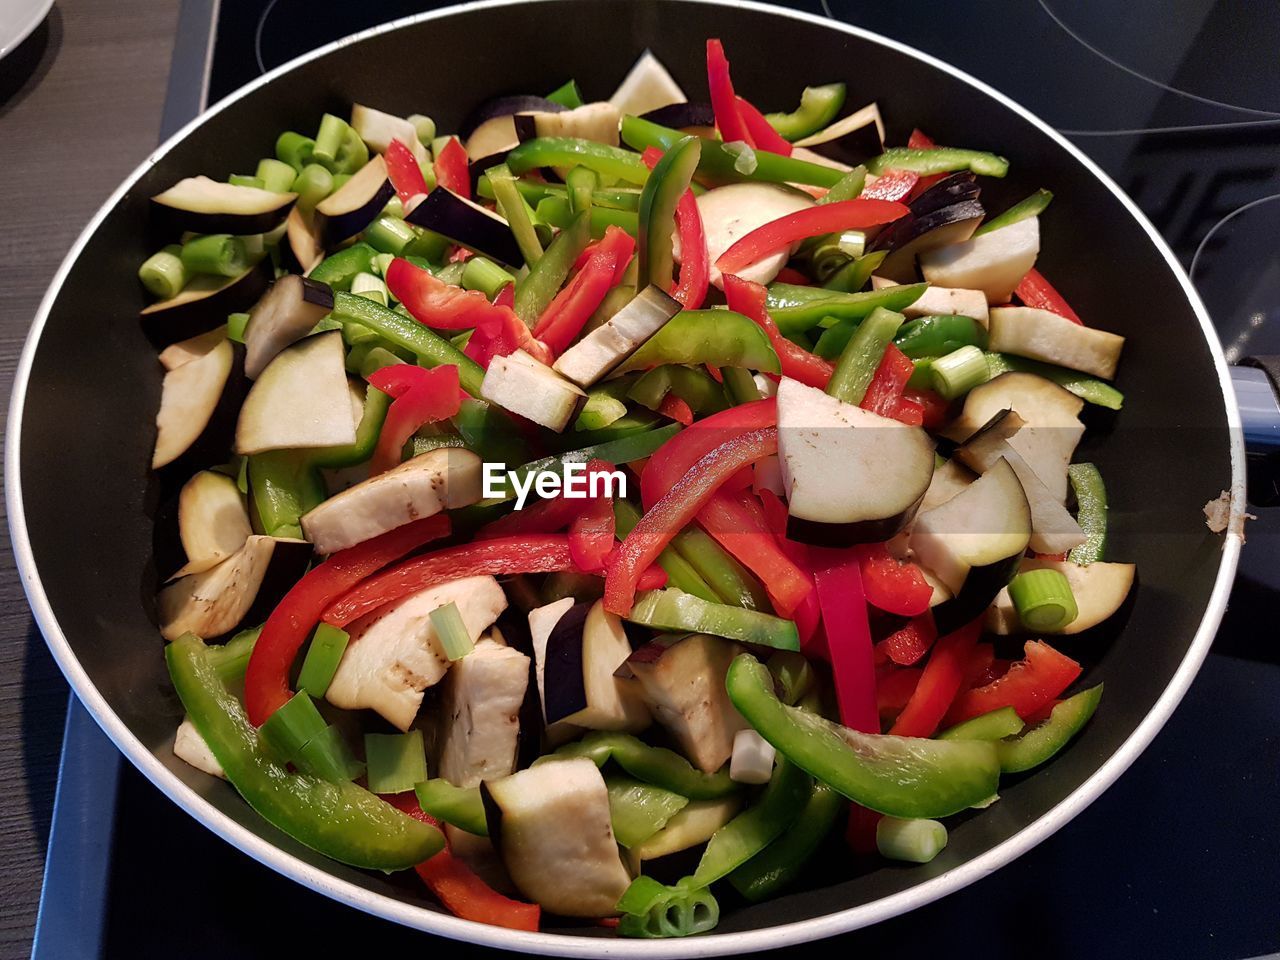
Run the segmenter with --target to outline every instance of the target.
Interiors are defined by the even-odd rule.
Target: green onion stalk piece
[[[506,165],[500,164],[486,171],[486,176],[493,191],[499,212],[507,221],[521,254],[531,267],[542,257],[544,252],[528,210],[527,204],[516,188],[514,176]]]
[[[227,330],[228,338],[234,342],[243,344],[246,330],[250,316],[248,313],[237,312],[229,314],[227,320]]]
[[[301,747],[293,761],[299,771],[333,782],[353,781],[364,773],[365,767],[354,755],[338,727],[330,724]]]
[[[333,174],[324,166],[318,163],[308,163],[299,173],[292,186],[292,191],[298,195],[296,206],[305,213],[309,213],[337,188]]]
[[[382,215],[373,221],[363,232],[363,241],[381,253],[400,255],[416,237],[413,226],[402,219],[388,215]]]
[[[242,238],[224,234],[197,236],[182,245],[180,257],[186,274],[207,274],[225,277],[234,277],[244,272],[250,264],[245,242]]]
[[[323,698],[336,672],[349,641],[349,635],[345,630],[322,622],[316,629],[311,639],[301,670],[298,683],[299,689],[316,698]]]
[[[178,245],[170,245],[147,258],[139,268],[138,275],[146,290],[160,300],[167,300],[177,296],[187,282],[187,270],[181,257],[182,247]]]
[[[711,892],[705,889],[691,889],[682,885],[665,886],[648,876],[640,876],[634,880],[617,904],[617,911],[622,914],[617,930],[619,936],[635,938],[661,938],[684,937],[706,932],[714,928],[719,920],[719,906]]]
[[[427,772],[425,748],[422,731],[414,729],[406,733],[394,734],[366,734],[364,738],[368,785],[371,791],[378,794],[395,794],[412,790],[416,784],[425,780]]]
[[[575,109],[584,105],[582,94],[575,80],[571,79],[558,88],[545,98],[570,110]]]
[[[278,136],[275,146],[275,152],[278,160],[289,165],[295,171],[295,175],[301,172],[305,165],[309,163],[315,146],[315,141],[311,139],[293,131],[285,131]]]
[[[889,859],[917,863],[927,863],[934,859],[946,846],[948,838],[946,827],[936,820],[924,819],[902,819],[891,817],[884,817],[877,823],[876,836],[877,847],[881,855]]]
[[[286,193],[290,191],[297,172],[291,165],[275,158],[264,158],[259,161],[255,173],[256,177],[262,182],[263,188],[276,193]]]
[[[386,285],[380,277],[371,272],[358,274],[353,278],[350,292],[354,295],[363,297],[383,306],[388,306],[389,298],[389,292]],[[335,321],[340,330],[342,323]]]
[[[448,660],[453,661],[459,660],[474,649],[474,643],[458,608],[453,601],[431,611],[429,617],[431,625]]]
[[[1008,591],[1021,623],[1030,630],[1051,632],[1063,629],[1076,619],[1079,611],[1069,582],[1062,572],[1050,569],[1037,569],[1023,572],[1014,577],[1008,585]]]
[[[989,372],[983,352],[978,346],[966,345],[944,356],[935,357],[931,365],[931,378],[934,390],[947,400],[955,400],[988,380]]]
[[[312,150],[312,160],[335,174],[353,174],[369,161],[368,150],[362,139],[347,122],[332,114],[324,114]]]
[[[465,263],[462,279],[462,286],[469,290],[478,290],[488,299],[492,301],[505,286],[515,282],[515,277],[510,273],[492,261],[479,255],[468,259]]]
[[[327,727],[327,723],[319,712],[311,696],[304,691],[300,691],[271,715],[260,729],[263,738],[282,761],[292,763],[297,757],[303,746]]]

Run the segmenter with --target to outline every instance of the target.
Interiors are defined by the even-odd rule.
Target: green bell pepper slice
[[[671,539],[671,548],[688,562],[713,592],[712,596],[702,598],[716,604],[725,604],[750,610],[770,610],[766,592],[755,578],[709,534],[697,525],[691,524]],[[680,589],[679,584],[671,582],[670,586]]]
[[[974,237],[982,235],[1040,214],[1045,210],[1053,198],[1052,192],[1041,187],[1036,192],[980,226],[974,233]]]
[[[766,114],[765,118],[780,136],[789,141],[799,140],[818,132],[834,121],[845,101],[847,87],[843,82],[811,87],[806,87],[802,93],[799,105],[796,110],[789,113],[778,112]]]
[[[1024,724],[1014,708],[1010,706],[997,709],[970,719],[947,729],[937,734],[937,740],[972,740],[995,741],[1019,734],[1024,728]]]
[[[710,364],[717,367],[732,366],[773,373],[780,373],[780,364],[766,332],[745,316],[729,309],[682,310],[654,334],[614,372],[619,373],[646,369],[666,363],[695,364]]]
[[[841,294],[819,287],[801,287],[776,283],[769,290],[767,305],[771,315],[784,335],[802,333],[817,325],[829,328],[842,320],[856,320],[867,316],[878,308],[899,312],[918,300],[927,288],[927,283],[896,285],[866,292]]]
[[[582,94],[575,80],[571,79],[545,97],[552,102],[571,110],[584,105]]]
[[[788,705],[795,705],[813,689],[817,681],[815,671],[805,656],[797,652],[787,651],[777,651],[769,657],[766,665],[774,677],[781,692],[781,700]]]
[[[583,166],[602,176],[635,184],[645,184],[650,172],[638,153],[594,141],[576,138],[540,137],[523,142],[507,154],[506,165],[513,174],[520,175],[537,168]]]
[[[600,768],[611,760],[634,778],[670,791],[690,800],[707,800],[723,798],[738,791],[739,785],[730,779],[727,767],[710,775],[694,768],[686,758],[671,750],[646,744],[630,734],[610,732],[591,732],[580,741],[560,747],[553,753],[540,758],[535,763],[570,757],[588,757]]]
[[[904,323],[894,338],[895,345],[910,359],[942,356],[968,345],[973,345],[985,350],[987,343],[987,331],[979,322],[970,317],[954,315],[938,315],[917,318]]]
[[[308,455],[309,451],[279,450],[250,456],[248,470],[253,511],[263,532],[272,537],[303,539],[300,518],[325,500],[328,495],[323,479]]]
[[[366,389],[363,413],[357,429],[355,442],[344,446],[328,448],[315,448],[308,458],[313,466],[327,468],[340,468],[355,465],[369,460],[374,450],[392,400],[390,396],[370,385]]]
[[[441,821],[478,836],[488,836],[488,826],[479,787],[463,788],[441,778],[434,778],[415,784],[414,790],[422,811]]]
[[[1108,522],[1107,518],[1108,506],[1106,488],[1100,472],[1093,463],[1079,463],[1068,466],[1068,475],[1077,503],[1077,521],[1087,539],[1071,550],[1067,558],[1073,563],[1085,565],[1102,560],[1105,553]]]
[[[1058,703],[1052,710],[1048,719],[1016,736],[998,741],[996,747],[1002,772],[1013,773],[1026,771],[1045,763],[1060,751],[1084,726],[1095,712],[1102,696],[1104,685],[1100,684]]]
[[[622,847],[630,848],[639,845],[659,831],[671,818],[689,803],[688,798],[664,788],[621,775],[611,775],[606,778],[612,826],[617,841]]]
[[[814,781],[810,794],[792,825],[762,851],[729,874],[728,881],[743,897],[752,902],[759,902],[771,898],[790,885],[800,876],[805,865],[819,849],[831,831],[846,802],[840,794],[825,783]]]
[[[707,414],[720,411],[728,406],[724,388],[702,369],[676,364],[665,364],[648,371],[632,384],[625,396],[650,410],[658,410],[664,398],[670,393],[686,402],[695,414]],[[725,369],[745,373],[737,368]]]
[[[231,782],[253,809],[274,826],[323,855],[356,867],[389,871],[407,869],[435,855],[445,846],[441,832],[404,814],[365,789],[347,781],[333,782],[289,771],[268,753],[238,700],[228,692],[202,640],[188,633],[168,645],[165,655],[172,682],[188,716]]]
[[[1090,376],[1055,365],[1008,354],[985,352],[991,379],[1005,372],[1017,371],[1034,373],[1052,381],[1088,403],[1117,411],[1123,408],[1124,395],[1112,385]]]
[[[900,147],[890,149],[866,162],[869,173],[878,176],[890,169],[908,170],[924,175],[969,170],[976,174],[1000,178],[1006,176],[1009,161],[992,153],[953,147],[941,147],[922,149]]]
[[[936,818],[950,815],[987,800],[997,793],[1000,766],[995,745],[978,741],[941,741],[863,733],[843,727],[813,713],[781,703],[774,692],[772,676],[764,665],[745,652],[731,663],[726,684],[731,701],[747,721],[784,757],[851,800],[884,814],[904,818]]]
[[[379,253],[369,243],[358,242],[350,246],[338,251],[320,262],[308,275],[312,279],[328,284],[333,290],[349,292],[352,281],[357,274],[371,272],[374,258]]]
[[[645,591],[625,619],[664,631],[705,633],[783,650],[799,650],[798,632],[793,621],[742,607],[708,602],[673,588]]]
[[[721,599],[687,558],[675,549],[674,544],[664,549],[655,561],[668,574],[668,585],[710,602],[717,602]],[[616,536],[623,540],[639,522],[641,514],[638,508],[628,500],[617,498],[614,502]]]
[[[222,645],[207,646],[205,655],[217,671],[224,684],[233,684],[242,681],[253,649],[262,630],[260,626],[252,629],[240,631]]]
[[[856,405],[861,403],[889,344],[894,338],[905,319],[902,314],[877,307],[853,332],[840,355],[826,389],[827,393],[847,403]]]
[[[701,142],[698,137],[686,136],[674,144],[655,165],[643,188],[638,209],[638,271],[637,290],[652,284],[664,291],[671,289],[674,272],[673,247],[676,206],[689,187],[701,155]]]
[[[452,422],[467,447],[480,455],[486,461],[508,465],[520,464],[527,461],[530,455],[530,448],[520,427],[505,411],[482,400],[467,398],[460,402],[458,413],[452,418]]]
[[[858,257],[831,275],[823,285],[825,289],[841,293],[854,293],[862,291],[873,274],[887,256],[888,251],[878,250]]]
[[[589,214],[576,215],[571,224],[564,228],[547,249],[534,261],[530,261],[529,273],[517,281],[514,293],[513,308],[518,317],[528,326],[532,328],[559,291],[574,264],[590,241]]]
[[[602,429],[612,424],[627,414],[628,409],[625,400],[638,377],[632,376],[606,381],[587,390],[587,398],[574,424],[574,431],[588,431]]]
[[[638,234],[638,215],[636,211],[592,205],[589,215],[589,226],[590,236],[594,239],[601,238],[609,226],[615,226],[634,236]],[[536,213],[543,222],[560,229],[564,229],[571,225],[575,217],[567,196],[548,196],[537,204]]]

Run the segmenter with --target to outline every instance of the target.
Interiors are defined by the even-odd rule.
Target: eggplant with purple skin
[[[879,542],[891,538],[910,522],[930,484],[934,466],[933,443],[925,431],[867,411],[792,379],[782,378],[777,391],[778,429],[778,452],[788,504],[788,537],[811,543],[842,546],[863,542]]]
[[[872,103],[847,116],[818,132],[795,142],[794,146],[812,150],[822,156],[847,164],[856,165],[884,151],[884,126],[877,104]]]
[[[506,96],[488,100],[470,114],[458,130],[469,160],[474,162],[484,157],[490,157],[507,152],[519,142],[514,122],[514,116],[522,113],[551,113],[565,111],[565,107],[544,98],[535,96]]]
[[[512,119],[518,139],[522,142],[540,137],[563,137],[581,139],[617,146],[619,142],[619,127],[621,115],[617,107],[607,102],[588,103],[572,110],[544,111],[517,114]]]
[[[319,203],[314,212],[313,228],[326,247],[331,248],[360,232],[374,220],[396,193],[387,174],[385,161],[381,155],[376,155],[339,188]]]
[[[670,104],[645,113],[639,118],[649,122],[672,129],[685,130],[692,128],[713,128],[715,124],[714,109],[709,103],[691,102],[683,102]]]
[[[645,729],[652,721],[636,681],[617,677],[615,673],[631,654],[631,647],[620,619],[604,610],[602,601],[576,603],[558,619],[547,638],[543,669],[543,693],[547,724],[565,722],[589,729],[636,732]]]
[[[153,345],[162,348],[190,338],[225,324],[228,314],[245,310],[262,296],[275,277],[270,257],[264,257],[243,273],[233,278],[205,275],[194,277],[176,297],[151,304],[140,312],[143,331]]]
[[[900,283],[913,282],[916,277],[916,257],[922,254],[968,241],[986,214],[979,200],[971,199],[936,208],[920,215],[912,215],[886,229],[876,240],[875,247],[892,250],[876,271],[878,275]]]
[[[640,115],[668,105],[685,102],[688,98],[665,67],[650,50],[646,50],[637,60],[619,86],[609,99],[623,114]]]
[[[176,232],[189,231],[201,234],[218,234],[249,235],[269,232],[283,221],[296,201],[297,195],[293,193],[277,193],[254,187],[235,185],[212,180],[204,175],[181,180],[168,189],[152,197],[153,208],[166,227]]]
[[[235,364],[235,349],[225,335],[220,338],[204,338],[204,352],[169,370],[162,381],[160,406],[156,418],[157,434],[151,466],[156,469],[169,465],[189,450],[206,431],[221,403]]]
[[[180,542],[185,556],[185,563],[170,579],[174,579],[210,569],[240,551],[253,533],[244,495],[240,492],[235,478],[219,472],[204,470],[194,475],[183,487],[179,495],[177,512]]]
[[[409,222],[440,234],[464,247],[508,265],[515,266],[523,264],[524,260],[507,221],[497,214],[438,185],[405,217]]]
[[[246,351],[245,372],[250,379],[255,379],[275,356],[291,344],[309,334],[319,321],[334,308],[333,290],[326,284],[296,275],[287,275],[278,279],[251,310],[244,334]]]

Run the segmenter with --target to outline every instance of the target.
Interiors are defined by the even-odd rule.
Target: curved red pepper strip
[[[438,514],[399,527],[333,555],[309,571],[289,590],[269,616],[256,643],[246,670],[244,700],[249,720],[258,727],[293,695],[289,682],[289,674],[298,653],[328,605],[367,577],[399,558],[433,540],[447,536],[450,531],[449,518],[444,514]]]
[[[961,688],[967,663],[981,631],[982,623],[980,619],[952,633],[938,639],[934,645],[917,688],[889,731],[891,735],[914,737],[929,737],[936,731]]]
[[[892,669],[880,672],[877,677],[877,708],[882,721],[892,721],[902,712],[917,687],[923,672],[923,668],[911,667],[907,668]]]
[[[571,344],[625,270],[633,255],[636,240],[620,228],[611,225],[606,230],[604,237],[594,246],[591,256],[570,284],[558,293],[544,311],[533,330],[533,336],[544,343],[557,355]]]
[[[718,543],[761,580],[777,613],[789,618],[813,591],[813,581],[779,546],[754,495],[747,493],[733,496],[722,490],[707,503],[697,515],[698,522]]]
[[[744,142],[754,148],[755,144],[739,112],[736,95],[730,78],[729,65],[721,41],[713,38],[706,41],[706,53],[709,93],[717,127],[724,142],[729,143],[737,141]]]
[[[663,397],[657,412],[661,415],[680,423],[685,426],[690,426],[694,421],[693,413],[687,402],[672,393],[668,393]]]
[[[677,203],[675,218],[680,244],[680,265],[678,281],[670,292],[673,297],[687,309],[699,309],[705,300],[709,289],[709,257],[704,228],[695,197],[691,190],[686,190]],[[664,154],[655,147],[647,147],[641,156],[643,161],[651,170]]]
[[[910,666],[920,661],[929,651],[937,637],[936,629],[931,615],[923,614],[912,619],[903,627],[876,644],[877,659],[882,655],[888,660],[900,666]]]
[[[883,543],[859,545],[856,549],[860,564],[863,585],[868,602],[876,608],[900,616],[914,617],[927,613],[933,592],[917,564],[901,561],[892,555]]]
[[[536,904],[513,900],[492,889],[462,861],[446,848],[414,868],[433,895],[452,913],[460,918],[502,927],[536,932],[540,925],[541,908]],[[402,812],[424,823],[440,827],[435,819],[422,811],[413,791],[394,795],[382,795],[383,799]]]
[[[787,509],[777,495],[770,490],[763,490],[758,493],[761,509],[767,524],[780,548],[790,561],[803,571],[812,584],[812,573],[808,549],[806,545],[786,539]],[[821,613],[816,590],[811,590],[790,615],[796,624],[804,655],[808,657],[829,660],[824,638],[819,629]]]
[[[1027,641],[1024,647],[1024,659],[1012,664],[1004,675],[983,686],[962,693],[946,713],[945,723],[952,725],[1004,706],[1012,706],[1024,720],[1034,715],[1049,702],[1060,695],[1081,673],[1080,665],[1042,641]]]
[[[369,378],[370,384],[395,398],[389,408],[370,462],[370,476],[377,476],[400,464],[404,445],[422,425],[446,419],[457,414],[460,406],[458,366],[450,364],[428,370],[411,364],[396,364],[376,370]]]
[[[858,198],[805,208],[762,225],[737,240],[717,259],[716,266],[724,273],[735,273],[777,251],[809,237],[852,230],[858,230],[895,221],[910,212],[904,204],[891,201]]]
[[[902,402],[912,404],[921,409],[921,425],[927,428],[932,428],[940,426],[947,421],[950,403],[934,391],[926,389],[917,389],[908,387],[903,390]]]
[[[467,152],[457,137],[450,137],[444,148],[440,150],[434,161],[433,167],[438,185],[443,187],[467,199],[471,199],[470,178]]]
[[[890,169],[871,183],[867,184],[859,195],[859,199],[877,199],[902,202],[907,198],[920,180],[920,175],[912,171]]]
[[[989,683],[1008,669],[1007,660],[1002,669],[995,670],[996,661],[993,644],[988,642],[979,642],[975,647],[966,665],[962,690],[966,690]]]
[[[780,361],[782,375],[820,389],[825,388],[833,372],[833,365],[782,336],[766,309],[767,291],[763,286],[743,279],[733,274],[724,274],[724,291],[729,309],[745,315],[765,330]]]
[[[707,453],[675,484],[665,496],[645,512],[636,526],[616,550],[606,568],[604,608],[620,616],[630,613],[641,573],[653,563],[675,535],[692,520],[726,480],[739,470],[777,452],[777,429],[768,427],[736,436]]]
[[[704,418],[672,437],[649,458],[641,478],[641,495],[644,506],[648,508],[654,505],[708,453],[742,433],[776,425],[777,419],[775,398],[765,398],[735,406]]]
[[[1014,293],[1025,306],[1046,310],[1059,315],[1079,325],[1084,325],[1082,320],[1053,286],[1033,266],[1016,287]]]
[[[749,134],[752,138],[756,148],[786,156],[792,156],[793,145],[780,135],[758,109],[743,97],[735,96],[738,112]]]
[[[401,202],[407,206],[413,197],[428,194],[428,187],[424,176],[416,158],[408,147],[399,140],[391,140],[384,155],[388,176]]]
[[[923,420],[923,411],[917,404],[902,401],[902,393],[914,370],[914,364],[894,343],[889,343],[878,365],[875,373],[860,404],[862,408],[887,418],[895,419],[913,426],[920,426]]]
[[[814,580],[826,636],[841,720],[845,726],[868,733],[880,733],[876,696],[874,656],[865,596],[857,556],[850,551],[828,551],[815,548],[809,552],[824,566],[814,571]]]

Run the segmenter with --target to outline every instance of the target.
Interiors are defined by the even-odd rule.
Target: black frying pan
[[[478,4],[424,16],[323,49],[269,75],[211,111],[159,150],[110,200],[77,243],[40,310],[19,369],[11,413],[6,482],[15,552],[37,620],[68,679],[105,730],[147,777],[200,821],[267,865],[335,898],[408,925],[475,942],[538,953],[659,956],[733,954],[825,936],[884,919],[970,883],[1030,848],[1073,817],[1119,775],[1150,741],[1185,691],[1207,650],[1224,607],[1241,540],[1207,531],[1201,506],[1224,490],[1234,491],[1238,528],[1243,458],[1224,362],[1203,310],[1167,248],[1131,202],[1085,157],[1016,104],[936,61],[850,27],[765,7],[665,0],[548,0],[534,3]],[[758,906],[728,909],[717,934],[689,941],[626,942],[593,927],[524,935],[456,920],[431,903],[413,877],[371,875],[327,861],[269,827],[227,786],[174,759],[170,744],[182,711],[165,675],[160,639],[147,611],[156,579],[152,556],[152,522],[163,492],[147,474],[162,373],[135,317],[144,302],[134,271],[157,242],[148,235],[147,198],[182,177],[202,173],[218,178],[251,167],[283,128],[310,129],[323,110],[344,114],[355,100],[401,115],[423,111],[451,130],[478,100],[495,94],[549,90],[573,76],[590,95],[607,96],[642,49],[654,48],[687,90],[704,89],[703,40],[718,35],[734,55],[734,79],[748,98],[771,107],[794,103],[804,84],[845,80],[855,101],[878,100],[894,143],[918,125],[943,142],[996,150],[1013,161],[1009,180],[983,186],[994,210],[1044,184],[1056,195],[1040,258],[1079,312],[1128,337],[1119,385],[1129,400],[1120,417],[1095,423],[1080,458],[1096,460],[1108,480],[1113,508],[1112,554],[1138,563],[1141,588],[1114,635],[1079,641],[1066,649],[1088,664],[1087,681],[1107,683],[1105,706],[1076,742],[1049,767],[1008,784],[996,806],[956,823],[946,852],[926,867],[859,867],[842,862],[813,872],[809,888]]]

